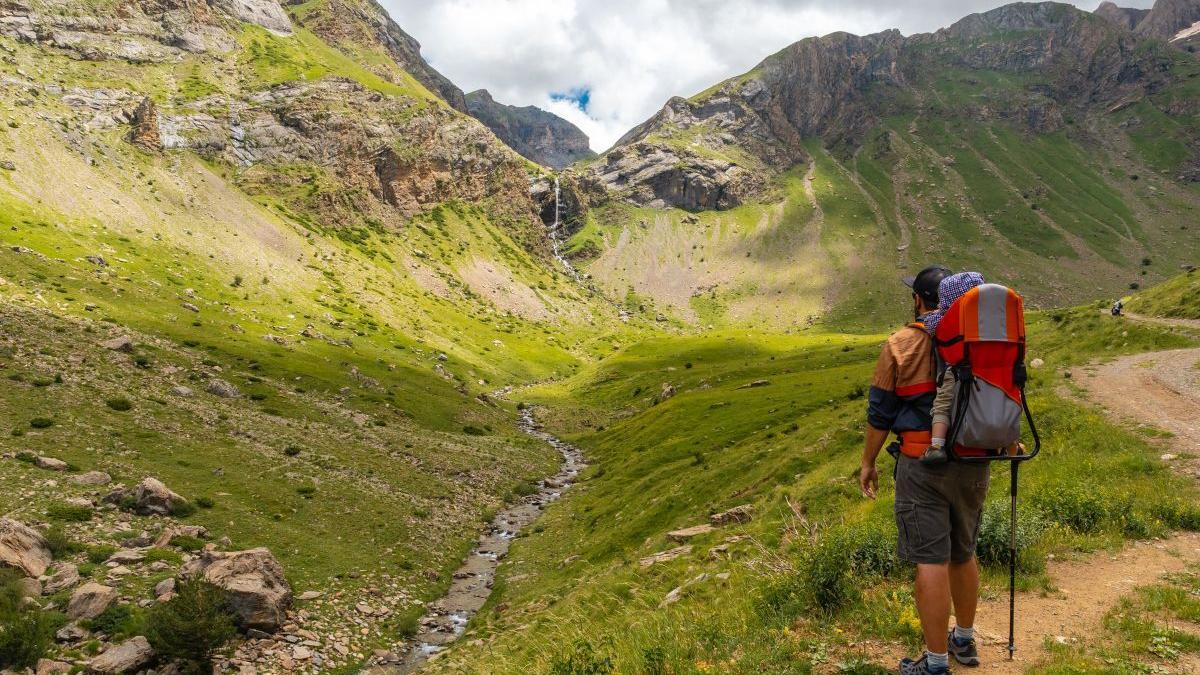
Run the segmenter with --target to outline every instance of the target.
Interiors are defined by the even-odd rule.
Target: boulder
[[[241,628],[251,628],[274,633],[282,624],[293,599],[292,590],[284,575],[283,568],[267,548],[257,548],[249,550],[230,552],[204,551],[197,557],[184,565],[180,575],[186,578],[200,578],[226,591]]]
[[[75,591],[68,604],[67,615],[70,620],[75,621],[94,619],[106,610],[117,598],[117,591],[113,588],[93,582],[89,582]]]
[[[77,568],[73,563],[61,562],[56,565],[54,573],[44,582],[43,593],[47,595],[51,595],[73,587],[80,582],[80,576]]]
[[[43,575],[53,559],[45,540],[40,533],[17,521],[7,518],[0,518],[0,566],[12,567],[31,577],[39,577]]]
[[[39,659],[36,666],[35,675],[64,675],[70,672],[73,666],[70,663],[45,659]]]
[[[72,476],[68,479],[73,483],[86,486],[96,486],[105,485],[111,482],[111,476],[105,472],[99,471],[91,471],[78,475]]]
[[[176,396],[185,398],[193,396],[193,390],[188,387],[181,385],[176,385],[171,388],[171,393]]]
[[[65,625],[56,632],[55,637],[56,641],[63,643],[71,643],[78,642],[88,637],[89,633],[86,629],[82,628],[78,623],[74,622]]]
[[[170,515],[182,504],[187,502],[184,498],[171,490],[159,480],[148,476],[140,482],[134,491],[135,511],[142,515]]]
[[[130,353],[134,351],[135,345],[132,339],[126,336],[120,336],[101,343],[101,346],[110,350],[126,353]]]
[[[92,660],[88,665],[88,670],[95,673],[113,674],[137,672],[153,661],[155,654],[153,649],[145,637],[137,636],[119,645],[112,647]]]
[[[176,590],[176,580],[173,578],[168,578],[158,583],[154,589],[155,598],[160,598],[165,595],[172,593]]]
[[[672,540],[678,542],[684,542],[694,537],[703,535],[714,531],[714,527],[707,524],[694,526],[673,531],[667,533],[667,537]]]
[[[742,523],[749,522],[753,516],[753,505],[746,504],[738,506],[721,513],[715,514],[710,517],[711,524],[715,527],[719,527],[735,523]]]
[[[241,395],[239,391],[234,385],[218,378],[214,378],[206,385],[206,391],[211,394],[223,398],[235,398]]]
[[[46,470],[64,472],[68,470],[68,464],[64,461],[54,458],[39,456],[34,461],[35,466]]]
[[[687,545],[654,554],[640,559],[638,564],[643,567],[649,567],[655,564],[672,560],[691,553],[692,549],[692,545]]]

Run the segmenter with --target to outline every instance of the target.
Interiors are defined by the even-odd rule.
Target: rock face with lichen
[[[134,111],[131,122],[130,142],[144,149],[157,152],[163,149],[159,126],[159,116],[157,108],[151,98],[145,97]]]

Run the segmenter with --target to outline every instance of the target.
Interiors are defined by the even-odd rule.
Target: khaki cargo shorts
[[[911,563],[922,564],[960,563],[970,561],[974,555],[990,478],[989,463],[968,463],[953,461],[937,466],[925,466],[916,459],[901,454],[896,469],[895,515],[899,533],[897,553],[901,559]]]

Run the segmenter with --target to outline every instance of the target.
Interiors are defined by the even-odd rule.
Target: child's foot
[[[948,461],[948,455],[945,449],[940,447],[929,446],[919,460],[921,463],[928,466],[941,464]]]

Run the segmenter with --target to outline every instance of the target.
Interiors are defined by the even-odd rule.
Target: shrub
[[[115,546],[104,544],[89,547],[87,555],[89,562],[96,564],[102,564],[118,550]]]
[[[148,614],[146,636],[158,654],[169,659],[180,659],[202,666],[208,665],[214,652],[234,637],[236,633],[234,615],[225,592],[214,586],[198,579],[179,584],[176,590],[176,596],[166,603],[153,607]]]
[[[39,659],[44,657],[52,643],[55,630],[60,622],[55,616],[35,609],[20,609],[21,594],[16,586],[19,576],[15,571],[0,569],[0,670],[21,670],[34,667]]]
[[[171,515],[178,518],[185,518],[195,513],[196,507],[191,502],[185,501],[177,501],[172,504],[171,509]]]
[[[474,426],[469,425],[463,427],[463,432],[469,435],[478,436],[483,436],[487,434],[484,430]]]
[[[169,544],[190,552],[194,552],[203,549],[205,542],[199,538],[187,535],[176,535],[170,539]]]
[[[47,507],[47,517],[51,520],[67,522],[85,522],[90,520],[93,515],[93,510],[88,507],[74,505],[61,502],[56,502]]]
[[[317,491],[316,485],[312,484],[306,484],[298,487],[296,492],[307,499],[311,499]]]
[[[301,446],[293,445],[288,445],[284,450],[284,454],[288,456],[295,456],[299,455],[302,450]]]
[[[215,501],[211,497],[205,496],[200,496],[195,499],[195,503],[197,507],[204,509],[212,509],[215,505]]]
[[[988,566],[1006,567],[1009,562],[1010,524],[1010,505],[1006,502],[991,502],[985,506],[976,549],[977,556],[981,564]],[[1047,527],[1047,523],[1041,513],[1033,509],[1019,508],[1017,527],[1017,569],[1025,573],[1040,572],[1044,567],[1044,558],[1037,552],[1032,550]]]
[[[68,535],[63,531],[61,527],[55,526],[46,531],[43,535],[48,547],[54,558],[58,559],[82,551],[83,547],[76,542],[70,539]]]
[[[614,672],[615,668],[611,657],[597,655],[594,648],[590,643],[581,640],[575,643],[570,650],[556,655],[551,661],[548,672],[552,675],[601,675]]]
[[[877,520],[845,525],[826,531],[816,543],[802,554],[797,570],[793,573],[782,575],[766,585],[759,603],[759,611],[787,623],[813,609],[832,614],[858,598],[860,581],[889,577],[900,564],[895,551],[896,532],[890,521]]]
[[[1101,529],[1109,518],[1108,499],[1093,487],[1079,483],[1065,483],[1053,488],[1039,492],[1034,495],[1034,501],[1049,518],[1080,533],[1093,533]]]
[[[148,563],[159,561],[167,562],[176,565],[183,561],[180,554],[169,549],[156,547],[146,551],[145,560]]]
[[[36,462],[37,456],[36,454],[28,451],[18,451],[14,457],[19,461],[27,463],[32,463]]]
[[[115,640],[121,640],[144,632],[144,616],[128,604],[113,603],[95,618],[85,623],[85,627],[94,632],[104,634]]]
[[[106,399],[105,403],[111,410],[124,412],[132,409],[132,403],[128,398],[122,397],[115,397],[117,398]]]
[[[36,429],[45,429],[51,427],[54,423],[54,419],[43,417],[38,417],[31,419],[30,426]]]

